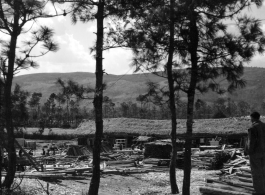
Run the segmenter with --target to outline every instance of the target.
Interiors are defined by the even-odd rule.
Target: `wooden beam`
[[[247,173],[236,173],[237,176],[239,176],[247,178],[252,178],[252,175]]]
[[[253,185],[249,183],[244,182],[240,182],[227,180],[222,181],[214,179],[208,178],[204,180],[208,183],[214,183],[227,184],[232,186],[239,187],[252,190],[253,189]]]
[[[233,178],[236,178],[240,181],[250,183],[253,185],[253,183],[252,179],[243,177],[242,177],[237,176]]]
[[[204,187],[200,187],[199,189],[202,194],[207,194],[222,195],[251,195],[251,193],[239,192],[227,190],[214,188],[210,187],[206,187],[206,186]]]
[[[251,169],[247,167],[241,167],[240,170],[244,172],[250,173],[251,175]]]
[[[209,187],[220,189],[233,191],[240,192],[249,193],[253,193],[254,191],[255,190],[250,190],[238,187],[231,186],[226,184],[214,183],[208,184],[210,183],[206,183],[206,185],[204,186]]]

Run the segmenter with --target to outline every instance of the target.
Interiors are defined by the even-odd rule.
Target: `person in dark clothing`
[[[122,150],[122,144],[119,144],[119,149]]]
[[[19,151],[19,157],[22,157],[22,153],[23,153],[21,149]]]
[[[45,151],[43,147],[42,151],[42,155],[45,155]]]
[[[253,182],[253,186],[255,191],[256,192],[252,194],[259,195],[265,195],[265,125],[264,123],[260,121],[260,115],[258,112],[254,112],[250,115],[251,117],[252,126],[248,129],[248,145],[247,150],[248,148],[247,154],[249,154],[251,170]]]

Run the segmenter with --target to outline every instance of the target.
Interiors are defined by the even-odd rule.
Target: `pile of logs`
[[[231,156],[235,159],[234,160],[230,160],[228,163],[224,163],[223,167],[224,168],[220,170],[222,175],[217,179],[211,178],[207,178],[205,179],[206,183],[204,187],[200,187],[200,190],[201,194],[206,195],[212,194],[225,195],[251,195],[254,191],[252,180],[251,171],[249,164],[249,160],[243,155],[237,155],[235,154],[240,154],[235,149]]]
[[[204,187],[200,187],[200,192],[204,195],[212,194],[225,195],[251,195],[254,191],[252,180],[252,177],[250,173],[250,168],[248,167],[244,167],[246,168],[240,168],[239,171],[234,174],[230,176],[224,177],[220,177],[219,179],[215,179],[209,178],[205,179],[206,183]]]
[[[26,171],[17,171],[15,177],[22,178],[31,178],[43,180],[48,181],[55,181],[67,179],[72,179],[76,180],[81,179],[92,175],[92,164],[93,160],[91,155],[87,156],[83,155],[81,156],[71,155],[64,153],[47,156],[42,155],[36,156],[29,156],[25,150],[22,151],[28,156],[28,158],[32,161],[22,166],[27,166]],[[132,174],[152,172],[163,171],[165,170],[160,167],[168,168],[170,159],[146,159],[143,161],[144,157],[143,152],[133,151],[127,151],[123,150],[109,153],[101,153],[101,174]],[[2,172],[3,177],[7,173]]]
[[[238,157],[234,160],[224,164],[223,169],[221,169],[221,172],[225,174],[231,174],[235,172],[243,167],[249,166],[249,160],[244,157],[240,157],[240,156]]]
[[[205,169],[218,170],[223,167],[226,162],[232,158],[233,152],[231,149],[224,150],[220,150],[212,150],[198,151],[196,152],[191,156],[192,160],[192,167],[196,167],[201,169]]]

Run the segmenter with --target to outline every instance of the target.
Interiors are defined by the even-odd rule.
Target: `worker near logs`
[[[254,195],[265,195],[265,125],[264,123],[260,121],[260,115],[258,112],[254,112],[250,115],[251,119],[252,125],[248,130],[248,141],[247,154],[249,154],[251,170],[253,182],[253,186],[255,191]]]

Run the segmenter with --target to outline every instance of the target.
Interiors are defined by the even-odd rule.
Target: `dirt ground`
[[[169,174],[162,172],[151,172],[151,173],[132,175],[102,175],[101,179],[99,195],[169,195],[170,193]],[[40,195],[44,194],[55,195],[80,195],[84,194],[88,191],[90,180],[90,176],[85,180],[64,180],[60,183],[49,183],[49,193],[47,193],[47,182],[42,181],[34,179],[23,179],[20,185],[21,190],[30,194]],[[217,171],[194,170],[192,171],[191,186],[191,194],[195,195],[199,194],[199,187],[204,185],[204,178],[210,176],[215,176],[216,172]],[[177,176],[178,186],[181,192],[182,185],[183,173],[181,170],[177,170]],[[17,179],[17,183],[20,183],[20,179]]]
[[[170,191],[169,174],[167,170],[162,172],[154,172],[139,174],[123,175],[119,175],[105,174],[101,176],[99,195],[169,195]],[[18,191],[25,192],[25,195],[85,195],[88,190],[90,182],[91,177],[90,176],[83,180],[63,180],[59,182],[55,183],[49,183],[47,189],[47,182],[41,180],[24,178],[25,179],[16,179],[14,186]],[[193,169],[191,175],[191,194],[194,195],[200,194],[199,189],[200,186],[204,185],[204,177],[212,177],[216,176],[216,171],[197,170]],[[58,141],[50,140],[51,141],[43,140],[31,140],[37,142],[37,149],[34,153],[34,155],[40,155],[43,147],[55,142],[56,145],[65,144],[75,144],[75,141],[62,140]],[[183,171],[178,169],[176,171],[178,186],[181,194],[183,175]],[[17,194],[23,194],[22,192]]]

